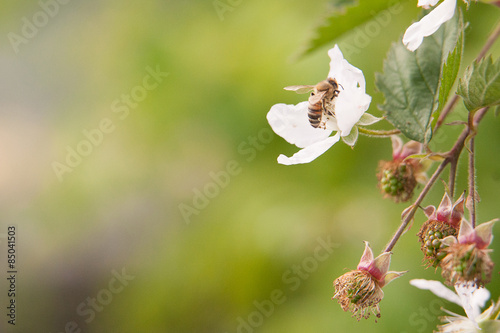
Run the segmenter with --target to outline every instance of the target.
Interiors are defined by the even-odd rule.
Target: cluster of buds
[[[450,236],[442,240],[446,246],[445,250],[447,254],[441,261],[442,275],[448,285],[452,285],[459,283],[472,283],[481,286],[483,286],[490,281],[494,265],[489,255],[492,250],[487,248],[491,243],[493,238],[492,229],[496,219],[488,222],[483,223],[474,228],[471,225],[466,219],[462,219],[459,232],[458,237]]]
[[[380,315],[379,303],[384,295],[382,288],[386,284],[407,272],[398,272],[388,271],[390,264],[391,252],[384,252],[375,259],[368,242],[365,242],[365,249],[356,270],[351,271],[336,279],[333,284],[335,288],[335,293],[332,299],[336,299],[344,311],[349,311],[353,313],[353,317],[356,317],[358,321],[362,318],[368,318],[373,313],[378,319]]]
[[[464,213],[464,194],[453,204],[448,194],[446,192],[441,202],[437,209],[433,206],[429,206],[424,209],[424,212],[429,219],[423,224],[417,235],[421,244],[421,249],[424,254],[424,259],[430,266],[437,267],[442,259],[447,255],[446,249],[447,245],[443,243],[443,239],[449,236],[457,236]]]
[[[472,283],[482,286],[490,281],[494,264],[489,255],[491,251],[488,247],[493,239],[492,228],[496,220],[483,223],[475,228],[463,217],[464,213],[465,197],[464,193],[453,205],[448,194],[445,194],[438,208],[430,206],[423,209],[428,219],[422,226],[417,235],[421,243],[421,248],[424,254],[424,260],[432,267],[441,267],[443,277],[449,285]]]
[[[402,140],[397,136],[391,136],[393,152],[393,159],[390,161],[381,161],[379,164],[379,171],[377,175],[381,192],[385,197],[390,197],[396,202],[404,202],[409,200],[412,196],[415,188],[418,182],[425,182],[426,178],[423,167],[419,159],[407,157],[422,153],[422,144],[414,141],[410,141],[403,145]]]

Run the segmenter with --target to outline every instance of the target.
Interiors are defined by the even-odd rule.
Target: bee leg
[[[318,128],[325,129],[326,129],[326,120],[328,119],[322,119],[321,123],[319,124]]]

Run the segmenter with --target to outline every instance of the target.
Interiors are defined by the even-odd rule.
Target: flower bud
[[[384,252],[375,259],[368,242],[365,242],[365,250],[356,269],[345,274],[335,280],[333,284],[335,288],[335,293],[332,299],[336,299],[344,311],[349,311],[353,313],[352,317],[356,317],[358,321],[362,318],[368,318],[373,313],[378,319],[380,316],[380,309],[378,304],[382,299],[384,294],[381,288],[391,281],[407,272],[399,272],[389,271],[391,252]]]
[[[458,236],[460,221],[462,220],[464,211],[464,194],[452,205],[451,199],[446,192],[437,210],[434,206],[429,206],[424,209],[424,213],[427,215],[428,219],[422,226],[417,235],[421,244],[421,249],[424,254],[424,260],[429,266],[438,267],[440,262],[447,254],[446,249],[448,245],[441,241],[448,236]]]
[[[456,243],[446,248],[447,255],[441,260],[442,275],[448,285],[452,285],[456,283],[461,283],[472,282],[478,285],[483,286],[488,283],[491,279],[494,264],[489,255],[490,250],[477,248],[474,244],[466,244]]]
[[[379,183],[378,185],[384,197],[390,197],[396,202],[404,202],[409,200],[412,196],[417,183],[415,176],[416,167],[414,163],[410,162],[390,161],[382,161],[379,165],[379,172],[377,176]]]
[[[422,149],[422,145],[416,141],[411,141],[404,144],[400,138],[396,136],[392,136],[393,157],[393,161],[381,161],[379,164],[379,170],[377,177],[379,182],[378,185],[384,197],[390,197],[396,202],[404,202],[409,200],[412,196],[418,181],[426,178],[423,168],[418,159],[407,159],[407,157],[420,153]]]
[[[372,313],[378,318],[380,318],[380,309],[378,304],[383,297],[383,291],[374,279],[367,271],[355,270],[347,273],[338,278],[334,281],[335,293],[334,298],[336,298],[344,311],[349,311],[353,313],[352,317],[356,317],[358,321],[362,318],[367,319]]]
[[[468,220],[462,219],[458,237],[449,237],[443,240],[448,246],[445,250],[447,254],[441,261],[442,275],[445,279],[447,284],[452,285],[458,283],[470,283],[482,286],[491,280],[494,264],[489,255],[492,250],[487,248],[491,244],[492,238],[492,228],[496,220],[483,223],[473,229]]]

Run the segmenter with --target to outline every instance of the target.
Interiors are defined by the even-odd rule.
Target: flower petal
[[[455,12],[456,2],[458,0],[444,0],[442,3],[419,21],[411,25],[406,31],[403,37],[403,43],[409,51],[414,51],[421,45],[423,38],[432,34],[437,31],[442,24],[452,18]]]
[[[404,145],[401,152],[401,157],[404,159],[409,156],[419,154],[421,153],[423,148],[423,144],[419,142],[415,141],[410,141],[405,144]]]
[[[430,218],[435,214],[436,208],[434,206],[430,205],[428,206],[423,209],[425,215],[429,218]]]
[[[479,308],[483,308],[490,297],[491,295],[489,291],[485,288],[478,288],[477,290],[473,292],[472,297],[472,301],[471,301],[474,306],[478,306]]]
[[[332,129],[325,129],[315,128],[310,125],[307,114],[308,112],[308,102],[302,102],[296,105],[277,104],[273,105],[267,115],[267,119],[274,132],[290,143],[294,144],[300,148],[303,148],[317,142],[324,140],[329,137],[332,132]]]
[[[456,237],[451,235],[452,236],[448,236],[442,239],[442,243],[446,245],[446,246],[450,246],[456,244],[458,242]]]
[[[401,156],[401,151],[403,146],[403,142],[401,138],[400,137],[396,135],[392,135],[391,138],[392,147],[393,153],[393,159],[399,159],[400,154]]]
[[[360,269],[360,265],[362,267],[368,267],[373,261],[374,257],[373,252],[370,247],[369,243],[366,241],[364,241],[365,245],[365,249],[362,255],[359,263],[357,268]]]
[[[338,83],[342,85],[341,88],[343,89],[347,89],[360,87],[364,93],[365,92],[366,82],[363,74],[361,70],[351,65],[348,61],[344,59],[343,55],[337,44],[336,46],[328,51],[328,54],[331,59],[330,64],[330,70],[328,76],[329,78],[336,79]]]
[[[418,7],[422,7],[427,9],[431,6],[435,6],[436,4],[439,0],[418,0],[418,4],[417,5]]]
[[[365,93],[363,89],[357,88],[346,89],[341,91],[335,101],[335,117],[337,120],[337,124],[342,136],[346,136],[350,134],[352,127],[360,120],[362,116],[369,107],[371,101],[371,97]]]
[[[392,253],[390,252],[384,252],[374,259],[373,265],[372,268],[373,272],[369,272],[380,281],[382,281],[388,270],[390,266],[391,257]]]
[[[291,165],[311,162],[326,151],[340,139],[340,135],[338,132],[336,135],[327,138],[322,141],[317,142],[302,149],[289,158],[284,155],[280,155],[278,158],[278,163],[286,165]]]
[[[451,211],[452,207],[452,203],[451,199],[448,194],[446,191],[438,207],[438,211],[437,213],[445,214],[445,215]]]
[[[477,317],[481,314],[481,309],[485,304],[485,302],[489,299],[490,295],[489,291],[483,288],[479,288],[473,283],[462,284],[462,283],[455,284],[455,289],[461,301],[463,307],[469,319],[473,320],[475,322]]]
[[[437,296],[447,300],[456,304],[462,307],[462,302],[458,295],[438,281],[421,279],[410,279],[410,284],[420,289],[429,290]]]
[[[464,243],[468,241],[470,236],[472,236],[474,231],[470,223],[464,218],[463,218],[460,224],[460,228],[459,232],[458,237],[457,237],[460,243]]]
[[[400,277],[401,276],[408,272],[408,271],[397,272],[393,271],[389,271],[384,277],[384,280],[380,287],[382,287],[389,283],[393,280]]]
[[[474,230],[476,234],[476,235],[479,239],[475,242],[479,242],[478,247],[483,247],[484,245],[484,248],[488,247],[491,243],[493,238],[492,231],[492,230],[494,223],[498,221],[498,219],[494,219],[494,220],[480,224]]]

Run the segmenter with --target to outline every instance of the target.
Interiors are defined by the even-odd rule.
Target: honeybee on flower
[[[320,156],[341,139],[350,146],[354,146],[358,137],[358,125],[364,126],[373,124],[381,119],[367,113],[372,97],[365,93],[366,83],[362,71],[348,63],[337,45],[327,52],[330,58],[330,69],[326,81],[331,85],[331,89],[319,90],[313,86],[298,86],[286,87],[290,90],[302,91],[301,87],[307,87],[314,90],[314,94],[322,93],[320,98],[310,97],[316,105],[310,110],[311,102],[305,101],[296,105],[278,104],[273,105],[267,115],[267,119],[274,132],[290,143],[302,149],[289,158],[283,154],[278,157],[278,163],[288,165],[308,163]],[[330,91],[326,99],[324,91]],[[335,136],[330,135],[336,130]],[[319,109],[323,113],[317,114]]]

